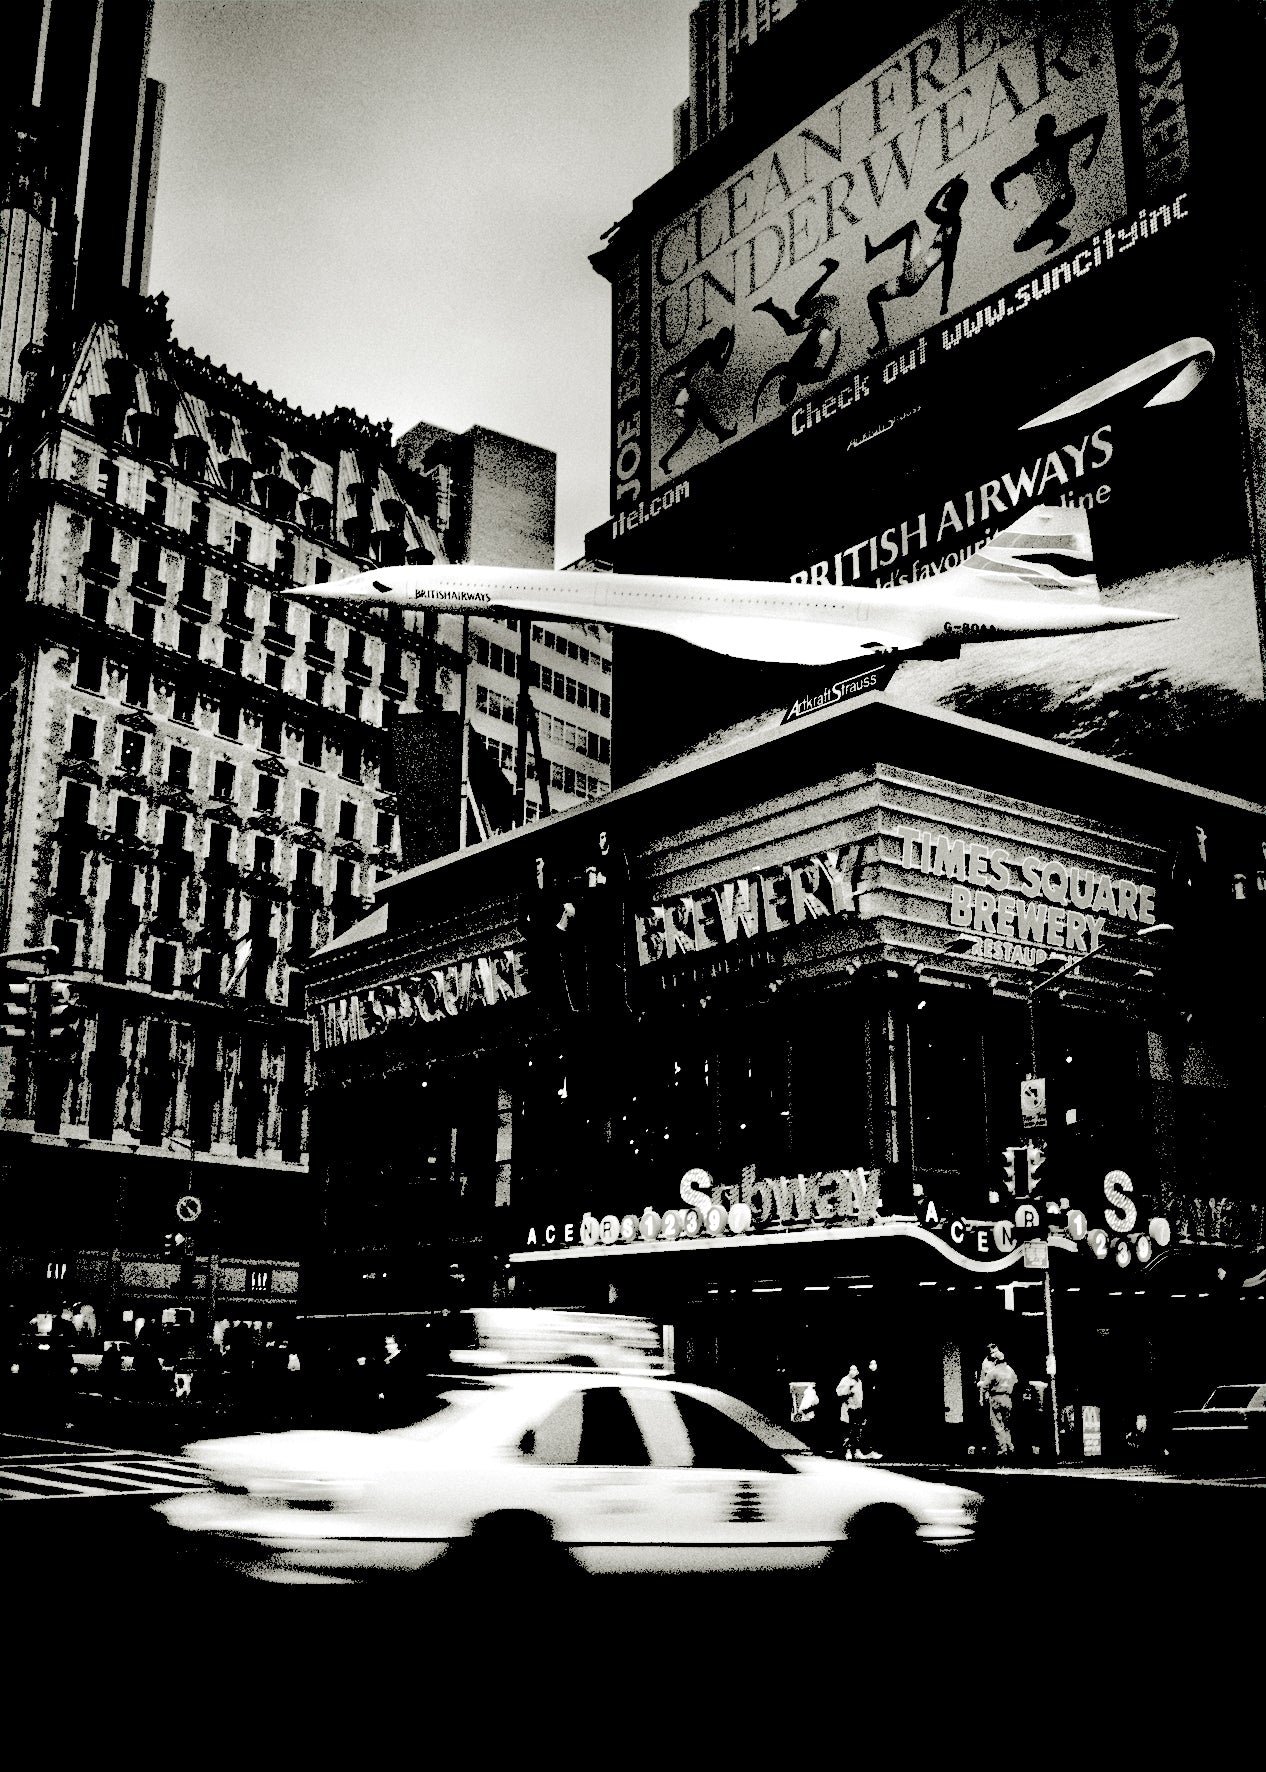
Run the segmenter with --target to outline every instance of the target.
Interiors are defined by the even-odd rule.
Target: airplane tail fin
[[[1099,601],[1087,513],[1080,507],[1034,506],[1013,520],[970,559],[973,594],[997,598],[1012,594],[1030,601],[1048,595],[1064,600]]]

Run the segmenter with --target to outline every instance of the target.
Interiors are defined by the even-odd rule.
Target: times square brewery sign
[[[1067,858],[1051,858],[975,834],[902,826],[894,832],[902,845],[900,867],[947,884],[946,919],[951,932],[972,942],[973,957],[1034,969],[1051,952],[1088,956],[1098,950],[1110,919],[1148,927],[1156,922],[1154,886]]]

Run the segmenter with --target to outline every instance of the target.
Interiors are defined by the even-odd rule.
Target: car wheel
[[[922,1547],[917,1536],[917,1521],[902,1508],[892,1505],[875,1505],[861,1510],[845,1522],[843,1539],[834,1547],[827,1565],[838,1572],[876,1574],[901,1574],[912,1570],[921,1560]]]
[[[467,1538],[454,1542],[445,1560],[451,1571],[473,1586],[484,1588],[510,1580],[535,1583],[558,1580],[575,1572],[576,1566],[568,1551],[555,1541],[550,1521],[530,1512],[504,1511],[476,1519]]]

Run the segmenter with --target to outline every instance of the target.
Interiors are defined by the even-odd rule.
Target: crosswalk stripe
[[[22,1468],[0,1467],[0,1499],[50,1499],[99,1497],[109,1495],[165,1494],[206,1487],[205,1482],[188,1462],[159,1454],[152,1458],[134,1455],[113,1460],[53,1458],[37,1468],[25,1463]]]

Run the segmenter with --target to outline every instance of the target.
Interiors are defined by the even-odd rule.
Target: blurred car
[[[793,1435],[724,1393],[663,1377],[573,1371],[519,1372],[447,1394],[437,1412],[412,1426],[376,1433],[300,1431],[202,1441],[184,1449],[210,1488],[164,1501],[156,1509],[173,1529],[216,1547],[231,1566],[272,1581],[340,1581],[376,1571],[415,1570],[442,1559],[472,1572],[551,1567],[592,1572],[759,1570],[813,1567],[859,1544],[886,1551],[962,1545],[972,1539],[979,1497],[970,1491],[812,1455]]]
[[[1168,1443],[1171,1456],[1177,1459],[1192,1457],[1259,1461],[1266,1453],[1266,1384],[1232,1384],[1216,1387],[1200,1409],[1176,1411],[1170,1421]]]

